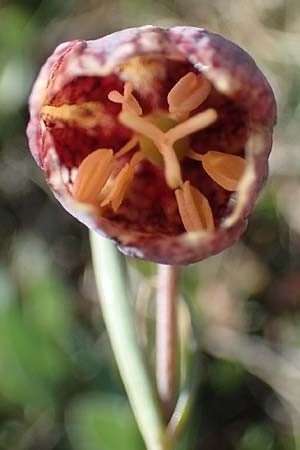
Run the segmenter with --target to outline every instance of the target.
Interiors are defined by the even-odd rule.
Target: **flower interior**
[[[114,73],[106,76],[77,77],[58,92],[41,109],[41,120],[53,137],[64,181],[75,202],[92,205],[100,216],[129,230],[172,236],[186,232],[213,231],[231,214],[237,189],[247,166],[244,151],[248,133],[248,115],[231,99],[217,91],[205,75],[185,60],[175,60],[159,55],[150,55],[131,58],[116,67]]]

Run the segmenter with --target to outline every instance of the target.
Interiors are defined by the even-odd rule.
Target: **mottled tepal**
[[[75,41],[61,44],[42,68],[30,97],[30,121],[27,131],[32,154],[45,173],[47,181],[55,196],[69,212],[89,227],[115,241],[123,253],[161,263],[172,264],[186,264],[196,262],[221,251],[235,242],[245,230],[248,217],[268,174],[268,157],[272,143],[272,130],[276,117],[276,106],[272,91],[267,81],[250,56],[236,45],[220,36],[201,29],[189,27],[178,27],[167,29],[146,26],[120,31],[94,41]]]

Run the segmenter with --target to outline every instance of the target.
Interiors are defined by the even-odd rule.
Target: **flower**
[[[249,55],[236,45],[218,35],[194,27],[178,27],[167,29],[146,26],[120,31],[94,41],[75,41],[61,44],[41,69],[30,98],[30,120],[27,131],[32,154],[45,173],[47,182],[57,198],[68,211],[89,227],[114,240],[123,253],[165,264],[186,264],[199,261],[232,245],[245,230],[248,218],[268,173],[268,157],[272,143],[272,128],[276,119],[276,105],[270,85]]]

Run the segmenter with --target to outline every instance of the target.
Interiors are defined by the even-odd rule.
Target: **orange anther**
[[[95,204],[99,199],[99,195],[102,189],[112,172],[114,167],[113,149],[99,149],[89,154],[81,163],[73,186],[72,194],[73,192],[73,197],[76,201]]]
[[[191,112],[199,106],[205,101],[209,94],[211,90],[211,84],[206,78],[199,74],[199,75],[192,72],[189,72],[178,81],[175,85],[170,91],[168,95],[167,99],[169,106],[169,111],[172,113],[179,113],[179,114]]]
[[[207,173],[214,181],[225,189],[229,191],[236,191],[239,183],[247,167],[247,162],[244,158],[234,155],[216,151],[210,151],[203,155],[202,156],[202,160],[203,168]]]
[[[118,212],[117,211],[122,203],[128,187],[133,179],[135,166],[144,158],[141,152],[137,152],[133,157],[130,162],[125,164],[112,182],[112,186],[106,198],[101,202],[101,207],[107,206],[110,202],[114,212]]]
[[[186,231],[190,232],[203,230],[214,231],[214,221],[212,211],[208,201],[204,195],[197,189],[190,185],[190,181],[185,181],[181,189],[176,189],[175,194],[179,211],[182,221]]]

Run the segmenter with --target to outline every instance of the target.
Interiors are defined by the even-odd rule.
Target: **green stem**
[[[159,406],[159,403],[149,376],[138,341],[134,320],[128,292],[128,279],[124,259],[116,247],[115,244],[91,231],[90,238],[97,287],[100,295],[102,312],[113,351],[135,416],[148,450],[165,450],[169,448]]]

